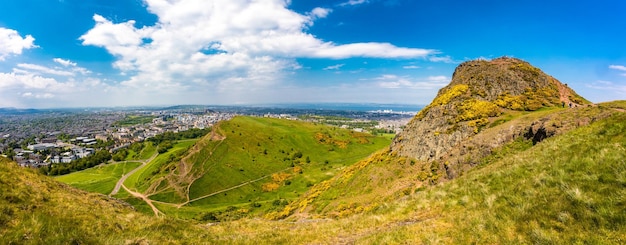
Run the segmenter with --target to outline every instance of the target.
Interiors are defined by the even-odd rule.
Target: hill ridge
[[[545,138],[583,124],[591,119],[583,116],[564,123],[569,126],[563,128],[559,125],[548,125],[544,122],[553,122],[552,118],[535,118],[535,121],[515,126],[515,130],[505,130],[493,135],[493,139],[484,139],[482,152],[475,156],[466,154],[464,150],[459,150],[456,156],[450,154],[455,148],[468,146],[467,140],[476,143],[473,139],[482,132],[519,116],[535,111],[563,109],[567,107],[578,108],[592,106],[592,104],[566,85],[527,62],[517,58],[502,57],[491,60],[475,60],[462,63],[455,70],[450,84],[441,89],[433,101],[415,116],[402,133],[398,134],[391,145],[392,151],[401,156],[411,157],[426,162],[438,162],[441,169],[446,169],[446,177],[453,178],[458,171],[452,171],[449,164],[466,165],[475,165],[474,160],[458,159],[461,155],[477,158],[482,157],[492,149],[522,136],[535,139],[535,143]],[[466,167],[455,166],[457,170],[466,169]]]

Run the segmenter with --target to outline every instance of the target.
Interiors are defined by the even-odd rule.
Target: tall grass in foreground
[[[545,141],[527,150],[510,154],[498,161],[477,169],[458,179],[415,195],[403,211],[411,210],[408,215],[419,214],[423,209],[437,210],[441,224],[433,226],[428,231],[420,230],[413,233],[411,227],[388,233],[374,234],[366,240],[375,241],[388,236],[406,236],[421,242],[430,242],[434,233],[438,237],[456,243],[535,243],[544,244],[557,243],[568,244],[581,243],[604,244],[610,243],[617,244],[626,242],[626,114],[619,113],[610,118]]]

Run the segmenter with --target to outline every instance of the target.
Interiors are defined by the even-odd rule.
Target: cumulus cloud
[[[70,61],[71,60],[67,60],[60,58],[54,58],[53,61],[62,65],[66,67],[70,66],[72,67],[76,67],[77,65],[78,64]]]
[[[326,18],[331,11],[332,13],[332,9],[317,7],[313,9],[309,14],[313,19],[322,18]]]
[[[96,78],[84,77],[77,78],[70,76],[51,77],[48,73],[37,74],[29,70],[23,70],[15,68],[13,72],[7,73],[0,73],[0,107],[18,107],[22,108],[31,107],[55,107],[60,105],[65,106],[91,106],[114,105],[124,105],[122,104],[115,104],[116,101],[124,101],[123,98],[132,97],[123,90],[111,86]]]
[[[219,0],[207,5],[205,1],[197,0],[168,1],[164,0],[145,0],[148,11],[158,16],[158,23],[151,26],[137,27],[134,21],[115,23],[97,14],[93,16],[95,26],[79,38],[83,45],[92,45],[104,48],[116,57],[114,66],[124,74],[133,74],[121,84],[128,86],[162,90],[166,89],[186,91],[200,89],[208,89],[220,91],[247,89],[251,90],[276,83],[284,77],[287,71],[292,71],[301,66],[297,63],[296,58],[315,58],[342,59],[356,57],[381,58],[426,58],[437,53],[436,50],[416,48],[398,47],[391,44],[370,42],[339,44],[322,40],[306,32],[316,19],[325,17],[330,13],[330,9],[316,8],[307,14],[300,14],[287,8],[290,1],[282,0],[255,1],[249,0],[235,1]]]
[[[26,35],[25,37],[20,36],[16,30],[8,29],[0,27],[0,61],[4,60],[10,55],[17,55],[21,54],[24,49],[29,49],[37,47],[34,43],[35,38],[30,35]]]
[[[59,88],[61,84],[54,79],[32,74],[5,73],[0,73],[0,80],[3,83],[0,83],[0,88],[4,89],[13,88],[36,89],[55,89]]]

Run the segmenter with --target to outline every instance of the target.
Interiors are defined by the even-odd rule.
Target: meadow
[[[94,192],[108,195],[113,189],[120,178],[125,174],[142,164],[138,162],[119,162],[121,163],[103,164],[92,168],[77,172],[75,172],[65,175],[55,177],[56,180],[70,185],[77,188],[91,192]]]

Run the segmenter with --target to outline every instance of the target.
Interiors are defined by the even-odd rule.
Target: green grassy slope
[[[19,167],[5,158],[0,157],[0,244],[137,244],[156,243],[161,244],[189,242],[194,244],[207,243],[212,243],[212,238],[199,227],[193,224],[170,219],[158,219],[135,212],[129,205],[118,200],[109,198],[103,195],[81,191],[42,175],[32,170]]]
[[[541,142],[533,146],[531,142],[520,140],[509,144],[494,152],[489,163],[474,169],[459,178],[432,186],[427,186],[408,193],[398,192],[393,200],[382,202],[370,207],[362,206],[359,216],[349,214],[360,206],[350,205],[349,198],[341,199],[341,195],[335,195],[339,200],[343,200],[344,208],[330,214],[331,217],[342,217],[341,211],[345,211],[345,217],[332,220],[322,219],[304,220],[278,225],[264,221],[240,221],[223,224],[225,230],[238,229],[245,234],[233,239],[270,239],[274,242],[305,243],[424,244],[438,243],[455,244],[487,243],[493,244],[622,244],[626,239],[626,127],[626,113],[614,111],[613,116]],[[398,169],[407,163],[382,152],[371,159],[357,164],[363,166],[340,174],[334,184],[344,181],[348,187],[363,170],[375,178],[376,172],[367,169],[384,164],[386,169]],[[331,196],[343,190],[324,187],[322,183],[311,191],[322,190],[321,195]],[[359,190],[360,195],[368,191]]]
[[[147,180],[135,186],[145,186],[139,189],[149,194],[151,199],[166,203],[179,204],[191,201],[181,208],[173,208],[172,205],[161,204],[161,208],[170,213],[180,214],[185,217],[193,217],[199,213],[229,207],[246,207],[240,212],[248,212],[247,207],[253,205],[256,211],[278,208],[276,202],[284,203],[299,196],[315,184],[328,179],[345,167],[388,145],[391,137],[377,137],[363,133],[297,121],[263,118],[237,117],[232,120],[217,125],[213,134],[208,135],[197,143],[186,157],[173,159],[160,156],[149,166],[159,166],[163,175],[148,176],[155,170],[146,169],[137,180]],[[132,176],[127,182],[127,186],[132,186]]]
[[[274,221],[244,218],[236,221],[215,223],[207,226],[166,218],[154,218],[132,211],[129,206],[104,196],[77,190],[0,158],[0,243],[53,244],[84,243],[127,244],[148,243],[153,244],[182,243],[197,244],[210,243],[249,244],[305,243],[326,244],[349,243],[376,244],[424,243],[453,244],[481,243],[494,244],[622,244],[626,239],[626,114],[615,109],[625,108],[618,103],[610,108],[614,115],[533,145],[520,140],[495,151],[488,162],[451,181],[423,187],[396,197],[368,208],[356,215],[347,215],[334,219],[299,219],[295,217],[288,221]],[[404,161],[383,152],[342,171],[346,181],[351,181],[369,166],[386,165],[391,172],[411,165],[411,160]],[[387,180],[388,173],[382,173],[381,179]]]
[[[425,233],[411,236],[419,242],[441,240],[456,243],[533,243],[546,244],[557,243],[570,244],[581,243],[604,244],[618,244],[626,241],[626,136],[626,113],[616,113],[612,117],[542,142],[531,148],[514,146],[525,142],[512,143],[506,150],[510,152],[497,161],[441,186],[437,186],[412,196],[403,210],[409,216],[419,216],[421,212],[436,212],[437,217],[428,231],[435,233],[435,238]],[[398,237],[427,231],[408,227],[370,236],[367,240],[375,241],[389,236]]]
[[[166,170],[165,166],[172,161],[181,157],[198,139],[191,139],[189,140],[182,140],[175,143],[173,147],[166,152],[162,154],[160,154],[154,159],[146,166],[136,172],[127,179],[124,184],[129,188],[141,191],[145,191],[149,186],[151,179],[157,177],[157,175],[163,175]],[[150,152],[154,155],[154,147],[150,147],[153,149]],[[153,144],[147,143],[151,146]]]
[[[132,149],[128,149],[128,154],[125,160],[129,161],[136,160],[142,160],[149,159],[155,152],[156,154],[156,146],[154,146],[152,142],[146,141],[145,141],[141,143],[143,147],[140,148],[142,149],[138,152],[133,151]]]
[[[137,162],[122,162],[114,164],[103,165],[77,172],[72,173],[54,178],[59,181],[83,190],[104,194],[110,194],[117,182],[123,175],[142,164]]]
[[[455,163],[470,162],[465,169],[457,172],[464,174],[477,165],[487,165],[516,151],[526,149],[533,145],[532,140],[526,140],[522,130],[538,122],[548,122],[547,125],[557,128],[562,133],[600,118],[605,118],[618,111],[605,109],[600,106],[575,109],[547,108],[532,112],[510,112],[503,121],[485,128],[478,134],[449,152],[449,156],[459,155],[460,150],[466,155],[458,157],[443,164],[439,162],[423,162],[407,157],[398,156],[394,151],[385,150],[381,151],[367,159],[349,167],[322,185],[318,185],[282,211],[269,217],[274,218],[283,217],[293,213],[300,213],[334,217],[340,217],[366,211],[381,204],[402,197],[433,184],[447,180],[445,167],[453,168]],[[511,142],[507,146],[493,149],[491,144],[496,139]]]

